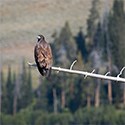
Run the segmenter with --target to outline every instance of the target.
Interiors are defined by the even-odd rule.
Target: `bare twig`
[[[117,76],[119,79],[120,75],[122,75],[123,71],[124,71],[125,67],[123,67],[120,72]]]
[[[104,75],[106,76],[111,73],[109,72],[108,72]]]
[[[70,70],[72,70],[74,65],[77,61],[76,59],[71,65],[70,68]]]

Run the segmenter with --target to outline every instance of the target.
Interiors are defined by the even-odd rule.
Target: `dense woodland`
[[[11,65],[8,66],[8,72],[6,77],[2,68],[1,74],[1,78],[0,83],[1,87],[0,94],[0,110],[1,112],[0,117],[0,121],[1,125],[68,125],[86,125],[90,124],[103,125],[121,125],[125,124],[125,83],[97,79],[88,77],[85,80],[83,76],[59,72],[58,74],[52,70],[52,73],[50,79],[40,77],[39,82],[39,86],[34,89],[32,85],[36,83],[33,83],[32,68],[27,66],[25,59],[23,59],[22,63],[22,67],[18,73],[11,70]],[[69,68],[72,62],[76,59],[78,60],[73,68],[79,70],[89,71],[90,73],[94,68],[96,73],[104,74],[108,71],[110,71],[110,75],[116,76],[125,65],[125,21],[124,0],[114,0],[113,7],[110,9],[107,8],[104,12],[102,17],[100,18],[98,6],[100,0],[93,0],[92,6],[90,10],[90,14],[87,21],[87,30],[86,35],[83,31],[81,26],[78,33],[74,36],[71,31],[70,22],[66,22],[63,28],[59,32],[55,31],[52,35],[53,42],[51,43],[54,59],[54,66],[58,66],[62,67]],[[124,72],[121,77],[125,77],[125,72]]]

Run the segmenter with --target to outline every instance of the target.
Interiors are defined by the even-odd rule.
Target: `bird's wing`
[[[45,51],[45,58],[46,56],[45,60],[47,64],[47,68],[50,68],[52,65],[52,53],[50,45],[48,43],[46,50],[45,48],[46,53]]]
[[[36,45],[35,48],[34,52],[35,56],[36,63],[40,65],[40,67],[45,67],[45,57],[43,47],[39,46],[41,45]]]
[[[38,62],[41,67],[43,67],[50,68],[52,64],[52,54],[51,49],[49,44],[44,44],[46,45],[41,44],[40,45],[36,45],[35,50],[36,55],[35,53],[36,62]]]

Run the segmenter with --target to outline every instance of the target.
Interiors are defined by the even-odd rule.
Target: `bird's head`
[[[37,38],[39,43],[40,40],[44,40],[45,39],[43,35],[38,35]]]

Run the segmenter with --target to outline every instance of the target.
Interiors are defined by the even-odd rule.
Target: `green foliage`
[[[82,61],[83,59],[85,63],[87,60],[88,53],[87,50],[85,40],[85,35],[83,33],[81,27],[80,30],[75,38],[76,40],[77,50],[78,52],[77,53],[81,52],[80,53],[82,57]],[[78,59],[78,56],[77,57]]]
[[[125,24],[124,26],[125,22],[124,9],[124,4],[123,0],[115,0],[113,5],[113,9],[110,15],[109,24],[109,33],[111,45],[110,49],[112,50],[112,55],[114,63],[119,67],[123,67],[124,65],[124,61],[125,63],[123,56],[124,54],[125,56],[125,43],[124,45],[125,41],[124,43],[125,37],[124,38],[125,30]]]
[[[88,43],[88,49],[90,52],[90,50],[94,43],[93,42],[94,36],[97,29],[97,27],[99,20],[99,14],[98,10],[99,0],[93,0],[92,2],[92,6],[90,10],[90,14],[88,19],[87,20],[87,36],[89,40]]]
[[[25,60],[23,60],[19,73],[12,72],[11,67],[9,67],[6,81],[4,77],[4,72],[1,73],[2,91],[2,114],[0,114],[1,120],[2,125],[65,125],[81,124],[112,125],[125,124],[125,111],[124,106],[120,107],[121,103],[123,106],[123,92],[120,84],[112,84],[112,93],[113,101],[112,106],[107,104],[108,100],[107,94],[108,90],[107,81],[100,81],[106,84],[101,84],[101,91],[100,95],[101,101],[101,105],[97,108],[93,107],[95,100],[95,88],[97,81],[91,78],[84,79],[83,76],[72,75],[59,72],[59,73],[52,72],[50,80],[45,79],[40,77],[40,81],[39,85],[35,90],[32,86],[33,83],[32,78],[32,72],[30,68],[26,66]],[[91,72],[94,68],[103,70],[102,65],[99,65],[99,61],[101,61],[105,64],[108,60],[108,51],[110,51],[112,55],[113,60],[111,64],[113,68],[114,64],[120,69],[125,63],[125,58],[123,58],[125,55],[125,18],[123,8],[124,5],[122,0],[114,0],[114,4],[110,14],[104,17],[103,24],[98,20],[99,18],[98,6],[99,0],[93,0],[92,4],[92,8],[90,10],[90,15],[87,21],[87,40],[81,28],[75,38],[72,33],[68,22],[66,22],[64,26],[61,30],[59,34],[53,34],[54,42],[52,43],[52,47],[54,59],[54,65],[62,67],[69,68],[72,62],[76,59],[78,59],[78,61],[73,68],[75,69],[87,71]],[[56,89],[57,112],[54,112],[54,96],[53,89]],[[14,102],[15,94],[17,94],[17,102],[16,107],[17,111],[14,114]],[[91,56],[92,52],[98,52],[96,53],[100,60]],[[104,53],[103,60],[99,58],[99,54]],[[106,25],[106,29],[104,29]],[[88,45],[90,48],[88,49]]]
[[[5,86],[5,88],[3,90],[2,101],[3,99],[2,104],[2,112],[9,114],[12,114],[13,112],[13,89],[14,85],[13,87],[12,75],[11,66],[8,66],[8,71],[7,80]]]
[[[19,102],[18,109],[25,108],[32,102],[33,98],[32,82],[31,70],[32,69],[28,68],[28,72],[25,64],[25,60],[23,60],[22,65],[22,71],[20,75],[21,80],[20,78],[20,85],[21,83],[20,88],[19,101],[18,99]]]
[[[1,119],[1,124],[4,125],[26,125],[26,122],[20,118],[16,116],[6,115],[2,114],[0,115]]]
[[[106,107],[95,108],[91,108],[87,109],[89,108],[80,109],[76,112],[74,117],[75,119],[75,124],[90,124],[103,125],[101,124],[105,125],[109,125],[113,124],[111,125],[125,124],[125,120],[122,119],[125,115],[124,111],[120,110],[122,111],[117,110],[113,107],[112,106],[108,106]]]
[[[36,121],[35,125],[40,125],[38,124],[45,125],[51,125],[49,124],[54,125],[56,124],[61,125],[69,125],[73,120],[73,118],[71,114],[69,113],[61,113],[56,115],[54,114],[45,114],[39,117],[38,118]]]
[[[20,112],[14,116],[2,114],[0,115],[1,119],[1,121],[2,125],[38,125],[56,125],[54,124],[65,125],[63,124],[67,125],[82,124],[86,124],[107,125],[119,125],[125,124],[125,118],[124,120],[125,114],[124,110],[115,109],[115,107],[111,106],[100,106],[102,107],[96,108],[92,107],[88,109],[89,108],[80,108],[73,114],[72,114],[69,112],[64,112],[57,114],[45,112],[41,110],[37,111],[39,110],[34,111],[32,110],[27,110],[27,109]]]
[[[58,37],[57,35],[56,37],[53,44],[52,49],[53,47],[53,52],[55,60],[54,60],[56,65],[60,65],[64,67],[65,67],[69,66],[71,61],[74,61],[75,57],[76,59],[76,54],[77,48],[75,42],[75,40],[71,32],[71,30],[68,22],[66,22],[64,27],[62,29]]]

